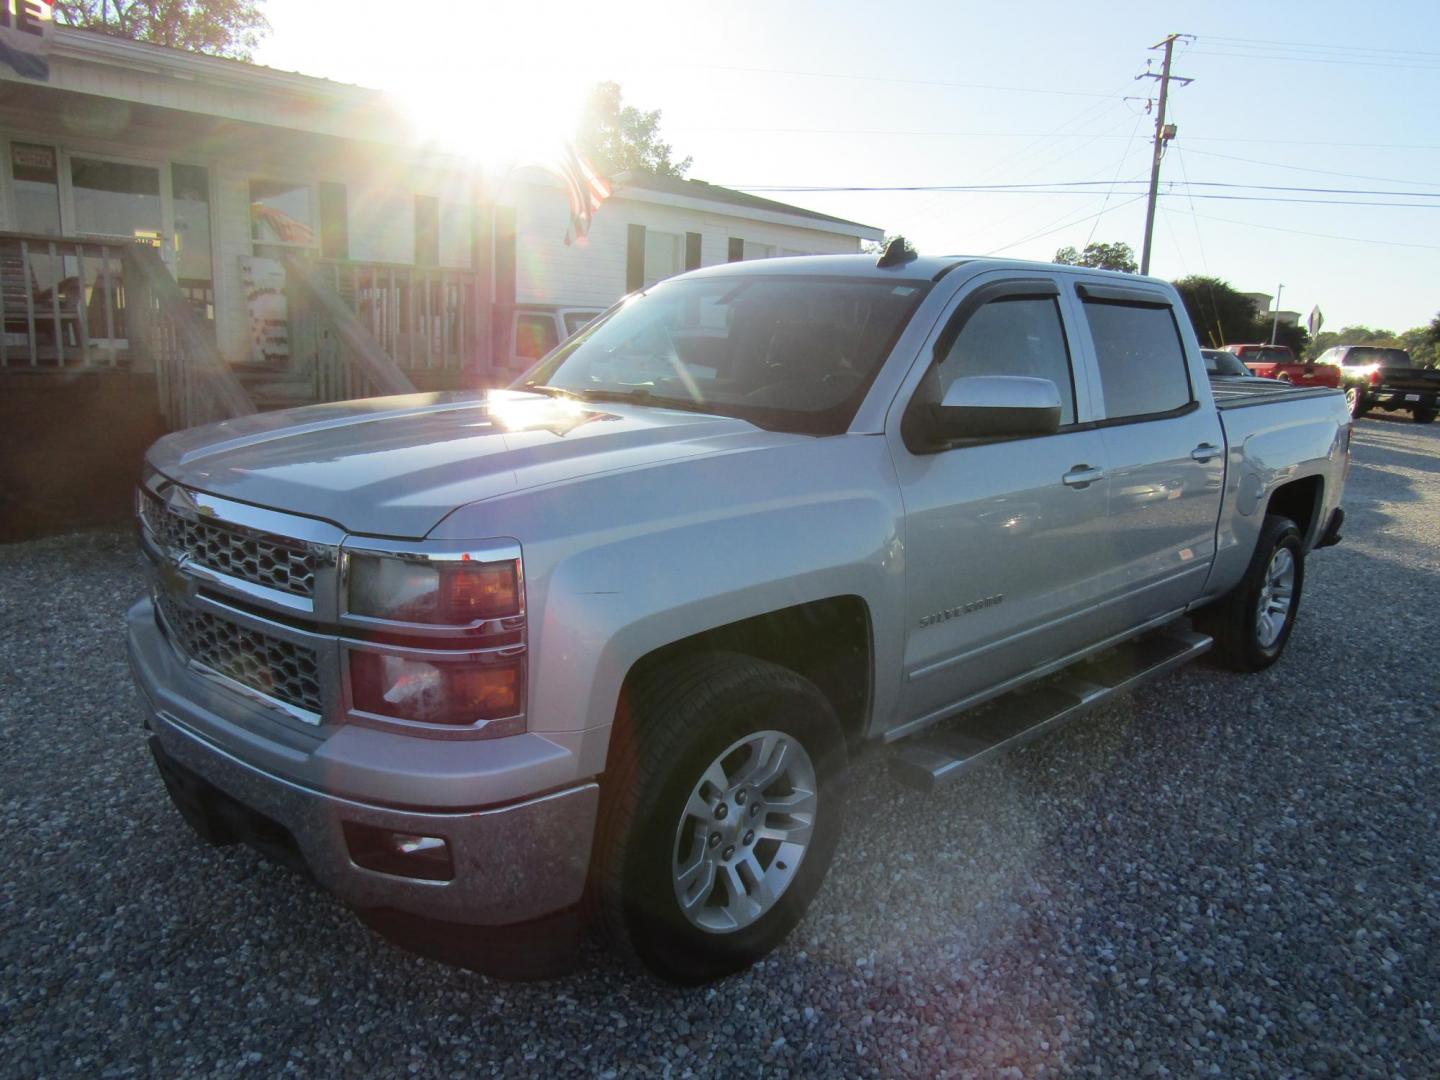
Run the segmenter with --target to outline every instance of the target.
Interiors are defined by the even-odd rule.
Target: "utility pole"
[[[1275,303],[1274,320],[1272,326],[1272,334],[1270,344],[1275,346],[1278,333],[1278,324],[1280,316],[1280,298],[1283,293],[1284,283],[1280,283],[1277,288],[1277,293],[1275,299]]]
[[[1166,125],[1165,120],[1169,85],[1172,80],[1187,85],[1194,80],[1171,75],[1173,45],[1177,39],[1191,35],[1172,34],[1151,49],[1164,48],[1162,73],[1158,75],[1148,71],[1135,77],[1159,79],[1160,85],[1145,228],[1140,269],[1140,274],[1148,274],[1149,270],[1154,220],[1156,208],[1160,168],[1165,142],[1174,138],[1176,130],[1174,125]]]

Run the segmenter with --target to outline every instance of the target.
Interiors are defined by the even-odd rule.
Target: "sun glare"
[[[423,138],[443,150],[491,163],[545,161],[552,160],[566,139],[573,135],[587,89],[582,81],[536,78],[517,82],[512,71],[488,72],[443,68],[388,91],[408,115]]]

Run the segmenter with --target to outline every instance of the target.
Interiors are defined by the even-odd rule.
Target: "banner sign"
[[[52,0],[0,0],[0,64],[6,64],[21,76],[42,81],[49,81],[49,49],[53,26]]]
[[[1312,310],[1308,317],[1307,324],[1309,332],[1312,336],[1316,335],[1323,325],[1324,318],[1322,313],[1317,304]]]
[[[246,297],[251,345],[251,362],[266,365],[287,364],[290,358],[288,313],[285,289],[285,268],[279,261],[262,257],[240,256],[241,281]]]

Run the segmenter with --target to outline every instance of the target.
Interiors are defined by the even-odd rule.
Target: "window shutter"
[[[321,251],[322,258],[343,260],[349,258],[348,241],[348,217],[346,191],[344,184],[332,182],[320,182],[319,187],[319,207]]]
[[[416,195],[414,211],[415,219],[415,245],[414,258],[417,265],[426,266],[433,266],[439,263],[439,199],[430,196]]]
[[[644,286],[645,226],[632,224],[628,228],[626,267],[626,292],[632,292]]]
[[[701,233],[686,232],[685,270],[690,271],[701,267]]]
[[[497,206],[494,210],[494,290],[495,302],[500,305],[514,305],[516,296],[516,273],[517,243],[515,213],[514,208]]]
[[[742,238],[731,237],[728,242],[728,261],[733,262],[738,261],[742,261],[744,256],[744,242]]]

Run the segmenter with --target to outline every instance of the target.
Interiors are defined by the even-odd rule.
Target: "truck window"
[[[1051,380],[1059,390],[1062,407],[1060,425],[1070,425],[1076,420],[1071,364],[1057,304],[1053,297],[1008,297],[991,301],[974,312],[964,323],[938,367],[941,394],[955,378],[982,375],[1023,376]]]
[[[1188,369],[1178,328],[1170,308],[1161,306],[1086,300],[1084,305],[1095,349],[1108,420],[1135,418],[1171,412],[1189,404],[1192,398]]]

